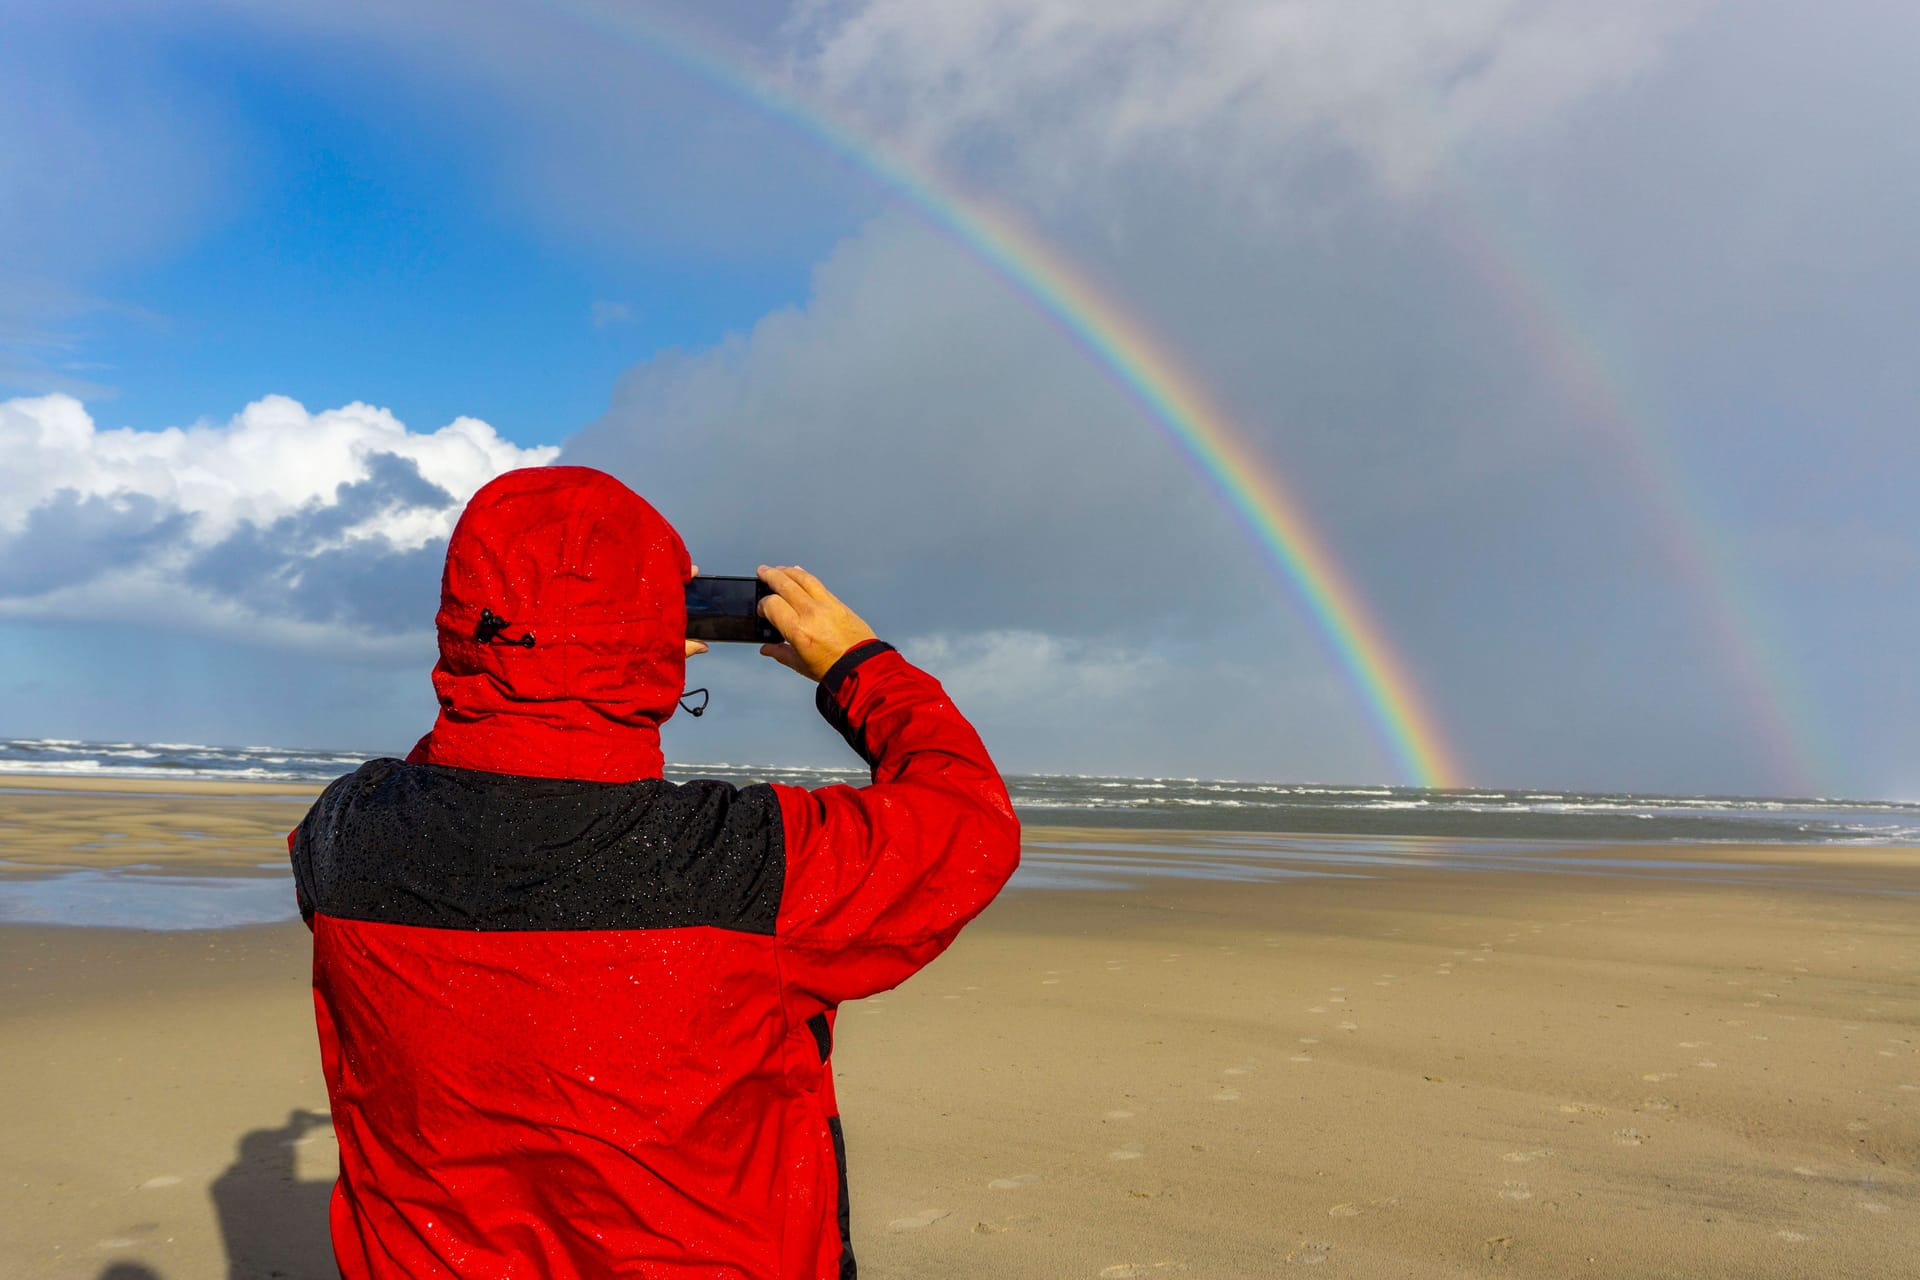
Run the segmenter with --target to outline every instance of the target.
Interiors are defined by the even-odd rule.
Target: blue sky
[[[1393,757],[1288,583],[1152,421],[985,266],[806,136],[616,33],[623,5],[263,0],[0,4],[0,439],[14,464],[0,479],[0,732],[391,749],[422,727],[434,559],[454,502],[500,468],[559,457],[619,473],[677,522],[708,569],[801,559],[947,678],[1010,768],[1392,781]],[[1920,295],[1912,61],[1920,36],[1908,6],[1857,0],[1818,14],[1786,1],[1625,0],[1601,13],[1571,0],[1451,8],[1306,0],[1279,26],[1261,2],[1026,5],[1019,0],[746,0],[633,9],[695,27],[749,67],[1015,216],[1094,276],[1185,361],[1294,490],[1426,692],[1471,778],[1498,784],[1920,796],[1920,683],[1900,642],[1920,621],[1912,298]],[[833,761],[841,749],[762,659],[730,652],[704,660],[720,712],[668,733],[682,759]],[[1603,421],[1530,326],[1547,323],[1622,391],[1640,447]],[[1462,198],[1482,235],[1542,291],[1545,312],[1519,313],[1459,242]]]
[[[702,346],[805,294],[808,255],[710,252],[689,243],[572,235],[518,208],[487,153],[502,126],[497,105],[398,83],[378,57],[332,49],[326,58],[254,32],[192,22],[152,23],[133,58],[160,93],[189,92],[217,119],[225,149],[217,207],[165,249],[85,280],[84,286],[113,304],[78,323],[80,373],[113,389],[102,416],[115,424],[150,430],[234,412],[268,386],[316,407],[374,398],[410,423],[439,424],[461,415],[479,416],[523,444],[555,443],[604,411],[609,385],[621,370],[663,347]]]

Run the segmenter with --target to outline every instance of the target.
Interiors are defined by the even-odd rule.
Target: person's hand
[[[697,654],[708,652],[709,647],[706,642],[692,639],[685,639],[685,656],[689,658]],[[698,576],[698,566],[694,564],[691,568],[691,575]]]
[[[762,645],[759,652],[818,682],[844,653],[862,642],[877,638],[873,630],[808,572],[798,567],[772,567],[761,565],[757,575],[775,591],[758,603],[759,612],[783,637],[785,642]]]

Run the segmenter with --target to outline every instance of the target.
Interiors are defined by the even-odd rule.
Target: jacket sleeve
[[[784,981],[801,1002],[828,1006],[893,988],[938,955],[999,891],[1019,863],[1020,829],[1005,786],[978,735],[935,681],[882,642],[870,641],[844,655],[818,686],[818,708],[873,768],[871,786],[833,786],[812,790],[778,785],[785,849],[784,885],[777,922]]]

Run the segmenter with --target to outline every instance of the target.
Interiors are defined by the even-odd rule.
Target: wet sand
[[[844,1009],[835,1053],[850,1156],[855,1242],[867,1278],[1290,1275],[1365,1276],[1894,1277],[1915,1274],[1920,1238],[1920,850],[1701,847],[1583,851],[1581,873],[1456,869],[1407,861],[1335,868],[1345,875],[1221,882],[1150,875],[1154,855],[1092,846],[1236,847],[1215,834],[1033,831],[1048,863],[1138,861],[1125,889],[1011,890],[942,959],[897,991]],[[0,1090],[8,1212],[0,1217],[0,1274],[13,1277],[167,1276],[328,1276],[323,1208],[334,1157],[306,990],[306,931],[289,923],[166,933],[0,924]],[[70,869],[128,856],[101,832],[149,842],[137,864],[228,871],[276,861],[295,800],[182,798],[179,789],[141,794],[0,795],[0,858]],[[1648,869],[1650,857],[1749,868]],[[1340,844],[1313,839],[1289,868],[1328,869],[1305,855]]]

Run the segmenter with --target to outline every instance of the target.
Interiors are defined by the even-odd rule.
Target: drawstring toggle
[[[511,623],[495,614],[490,608],[484,608],[476,626],[473,638],[477,643],[486,644],[497,643],[531,649],[535,646],[535,639],[531,631],[516,637],[505,636],[501,634]]]

